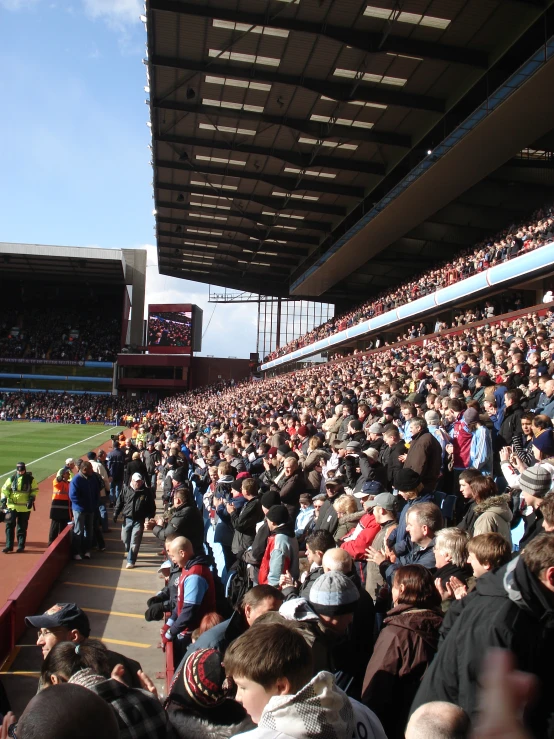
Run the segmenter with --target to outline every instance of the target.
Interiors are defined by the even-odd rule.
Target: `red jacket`
[[[454,423],[451,434],[453,447],[453,467],[456,469],[466,469],[470,467],[470,454],[471,444],[473,436],[462,417],[461,417]]]
[[[350,553],[354,560],[361,561],[366,561],[366,548],[371,545],[375,537],[380,530],[380,526],[375,520],[373,513],[366,513],[360,520],[357,528],[352,533],[356,532],[358,528],[361,528],[354,540],[343,542],[339,547]]]

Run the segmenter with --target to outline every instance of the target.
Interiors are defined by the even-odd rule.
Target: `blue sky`
[[[148,248],[147,300],[151,302],[195,302],[203,308],[205,327],[215,306],[207,303],[207,285],[159,276],[156,264],[150,158],[147,99],[144,64],[146,34],[139,18],[143,5],[137,0],[0,0],[0,93],[3,103],[0,119],[2,190],[0,229],[0,241],[109,248]],[[256,305],[228,306],[218,305],[204,340],[203,354],[247,357],[255,348]]]

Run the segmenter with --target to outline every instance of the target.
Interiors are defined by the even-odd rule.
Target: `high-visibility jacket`
[[[69,495],[70,481],[59,481],[55,478],[53,482],[53,490],[50,514],[50,519],[58,521],[69,521],[72,517],[72,509]]]
[[[38,487],[31,473],[25,472],[23,475],[15,474],[7,478],[2,488],[2,498],[6,500],[8,509],[18,512],[25,512],[29,510],[27,506],[30,500],[35,498],[38,491]]]

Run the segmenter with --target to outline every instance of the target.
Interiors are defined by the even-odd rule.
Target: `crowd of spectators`
[[[192,318],[188,315],[184,313],[171,312],[158,315],[150,315],[148,321],[148,345],[159,346],[167,346],[186,347],[191,345],[192,333]]]
[[[335,316],[325,323],[280,347],[266,356],[263,361],[269,361],[325,338],[343,330],[450,285],[519,255],[536,249],[550,242],[554,236],[554,208],[550,206],[538,210],[521,223],[512,225],[491,239],[486,240],[475,247],[461,251],[456,258],[428,271],[393,290],[387,290],[372,298],[357,308],[339,316]]]
[[[143,528],[158,538],[166,551],[166,586],[147,600],[145,619],[161,621],[161,645],[173,654],[175,673],[167,699],[161,704],[150,679],[128,660],[91,639],[87,617],[75,604],[59,604],[27,622],[38,630],[44,658],[39,691],[17,724],[18,739],[30,739],[42,718],[41,739],[66,735],[69,724],[89,715],[86,736],[230,737],[307,739],[314,736],[413,739],[505,736],[551,736],[553,676],[550,663],[554,602],[554,309],[508,321],[498,317],[485,325],[459,328],[425,340],[423,346],[408,342],[337,362],[233,387],[213,387],[169,398],[143,416],[141,425],[106,457],[115,522],[121,511],[131,550],[139,547]],[[84,460],[68,486],[74,516],[86,517],[79,498],[92,478],[93,461]],[[156,489],[157,478],[165,510],[154,516],[137,503]],[[91,556],[85,545],[74,557]],[[121,471],[121,490],[113,481]],[[538,683],[532,704],[530,687]]]
[[[121,324],[107,312],[91,309],[85,304],[81,307],[70,310],[62,306],[53,307],[52,305],[38,307],[38,301],[32,310],[26,310],[22,315],[13,310],[3,317],[0,329],[0,358],[16,358],[42,360],[87,361],[114,361],[121,347]]]
[[[124,396],[120,397],[109,394],[103,395],[79,395],[53,391],[45,392],[22,392],[0,392],[0,420],[10,419],[23,420],[35,419],[53,423],[69,423],[78,424],[84,421],[91,422],[114,422],[118,425],[125,422],[123,418],[129,416],[139,418],[148,408],[148,402],[143,400],[131,400]]]

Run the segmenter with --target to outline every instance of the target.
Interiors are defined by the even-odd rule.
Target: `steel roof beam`
[[[275,280],[271,280],[265,275],[252,273],[243,277],[234,274],[230,275],[227,273],[213,270],[207,275],[195,272],[174,269],[171,265],[166,265],[160,264],[160,274],[177,277],[181,279],[189,279],[207,284],[216,285],[220,285],[233,289],[257,292],[263,291],[265,295],[271,295],[284,297],[288,297],[288,284],[283,279]],[[311,298],[303,298],[303,300],[307,300]],[[315,301],[319,298],[313,298]]]
[[[170,238],[181,239],[185,238],[197,241],[219,244],[226,246],[235,246],[240,249],[246,249],[252,246],[250,241],[222,237],[203,234],[189,234],[185,232],[177,234],[170,231],[157,230],[157,238]],[[272,249],[278,247],[280,254],[288,254],[302,258],[308,255],[309,250],[298,245],[293,247],[288,245],[270,243],[262,241],[260,248],[266,248],[262,245],[267,244],[267,249]],[[181,240],[180,244],[170,244],[174,248],[179,246],[183,243]]]
[[[195,246],[177,245],[158,241],[158,248],[165,250],[169,256],[174,255],[176,256],[176,252],[190,255],[199,254],[202,256],[223,256],[230,257],[235,259],[242,258],[250,259],[254,258],[253,249],[248,253],[240,251],[236,252],[218,248],[217,250]],[[277,266],[286,267],[290,266],[293,267],[297,265],[298,261],[286,256],[277,254],[277,257],[272,255],[262,254],[263,260]]]
[[[363,187],[358,187],[319,181],[302,178],[299,182],[298,177],[290,177],[253,172],[248,170],[244,171],[226,167],[211,166],[199,161],[192,163],[173,162],[168,160],[156,159],[156,168],[174,169],[194,174],[201,173],[201,174],[261,181],[289,192],[297,190],[305,190],[312,192],[343,196],[359,199],[364,197],[365,191]]]
[[[160,10],[208,18],[213,18],[257,26],[266,25],[280,29],[323,36],[363,51],[373,53],[395,52],[448,62],[458,63],[480,68],[487,68],[487,54],[481,51],[418,40],[403,36],[387,35],[384,39],[381,33],[329,25],[325,23],[301,20],[296,17],[283,17],[281,13],[272,17],[267,14],[233,10],[229,8],[210,5],[200,5],[172,0],[150,0],[150,7],[154,10]]]
[[[409,136],[401,135],[396,133],[339,124],[318,123],[308,120],[284,116],[280,116],[235,109],[174,101],[161,100],[152,102],[153,108],[196,114],[202,114],[212,118],[218,116],[278,126],[285,126],[298,132],[314,136],[318,139],[324,139],[331,136],[358,142],[366,142],[405,148],[411,148],[411,140]]]
[[[233,64],[223,64],[215,60],[200,62],[188,59],[153,54],[148,60],[150,65],[201,73],[225,76],[274,84],[282,84],[304,88],[321,95],[345,102],[355,100],[441,113],[445,113],[445,101],[425,95],[415,94],[388,89],[386,85],[369,87],[367,83],[360,82],[354,89],[354,81],[347,83],[332,82],[328,80],[311,78],[295,74],[273,72],[268,69],[256,69],[253,65],[241,66]]]
[[[174,144],[241,153],[264,157],[271,157],[303,169],[307,169],[320,166],[337,170],[345,170],[360,173],[378,175],[385,175],[385,165],[380,163],[363,161],[354,158],[350,159],[337,158],[318,154],[313,158],[308,154],[297,153],[289,149],[285,150],[259,146],[241,142],[233,141],[229,142],[217,140],[212,140],[194,136],[183,136],[172,134],[162,134],[155,137],[157,141]]]
[[[257,224],[262,224],[270,228],[275,226],[275,222],[274,217],[263,216],[265,215],[232,209],[224,213],[230,217],[239,218],[244,218]],[[295,225],[295,228],[300,229],[321,231],[325,233],[329,232],[332,228],[332,224],[320,221],[288,219],[290,223]],[[185,211],[198,210],[198,207],[187,203],[181,203],[165,202],[157,200],[156,203],[157,208],[177,209]],[[223,211],[216,211],[220,213],[223,215]],[[286,225],[282,223],[279,225]]]
[[[242,265],[238,265],[232,262],[217,260],[214,255],[214,259],[198,265],[198,267],[206,267],[210,268],[214,266],[222,267],[225,269],[233,270],[241,272],[249,268],[250,264]],[[192,258],[193,255],[188,255],[183,254],[182,256],[165,254],[163,257],[164,261],[169,262],[177,261],[177,263],[187,265],[183,261],[183,256],[185,259],[189,256]],[[271,265],[274,274],[279,274],[285,276],[289,274],[289,270],[284,267],[280,267]],[[269,261],[262,255],[261,259],[266,263]],[[236,255],[234,259],[238,259],[242,255]],[[255,254],[250,258],[256,259]],[[260,265],[252,265],[252,267],[256,267]]]
[[[215,194],[215,192],[221,192],[221,197],[231,200],[248,201],[280,210],[295,210],[309,212],[316,212],[331,215],[345,216],[347,212],[346,208],[339,206],[309,201],[304,201],[296,199],[290,199],[286,207],[282,207],[286,199],[278,196],[265,196],[247,192],[223,190],[215,187],[213,188],[205,188],[205,193]],[[156,181],[155,187],[160,190],[167,190],[182,193],[202,194],[203,188],[199,186],[184,184],[178,184]],[[171,207],[165,205],[161,207]]]
[[[189,220],[165,217],[158,214],[157,221],[183,227],[208,228],[224,231],[241,233],[244,235],[255,238],[261,242],[265,241],[267,237],[261,230],[244,228],[228,224],[221,224],[221,222],[216,222],[208,224],[204,221],[198,220]],[[286,240],[290,242],[296,242],[315,245],[319,245],[319,238],[302,234],[294,234],[278,229],[270,229],[273,237],[278,238],[286,235]]]

